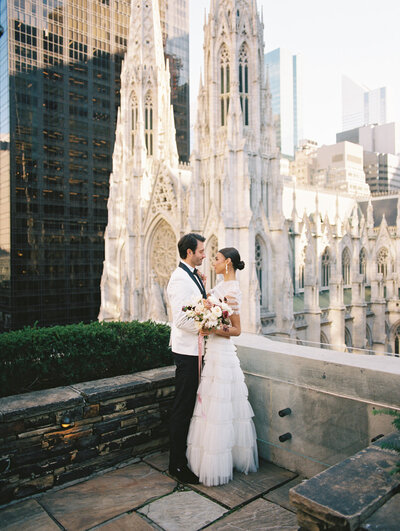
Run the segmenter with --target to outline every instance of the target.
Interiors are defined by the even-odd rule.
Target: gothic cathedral
[[[132,1],[129,40],[121,75],[121,103],[118,115],[108,206],[108,223],[105,235],[105,258],[101,286],[101,304],[99,320],[146,320],[167,321],[169,312],[166,291],[169,276],[178,263],[177,242],[185,232],[199,232],[206,237],[206,258],[204,267],[209,287],[216,281],[210,264],[218,249],[229,246],[238,248],[247,266],[239,274],[243,297],[241,315],[243,331],[283,336],[317,345],[328,343],[339,349],[398,350],[397,329],[400,323],[400,314],[396,272],[400,229],[400,216],[396,221],[397,233],[384,218],[377,223],[370,200],[364,211],[355,198],[328,191],[298,189],[280,175],[280,155],[275,142],[268,78],[264,66],[264,28],[254,0],[211,0],[210,12],[204,27],[204,80],[200,83],[194,142],[190,165],[181,165],[178,160],[173,113],[170,101],[169,67],[164,59],[158,5],[158,0]]]

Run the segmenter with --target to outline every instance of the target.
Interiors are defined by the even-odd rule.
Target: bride
[[[248,393],[244,378],[231,336],[237,336],[241,334],[240,317],[240,308],[241,294],[235,271],[244,269],[244,263],[240,258],[239,252],[234,248],[223,248],[217,254],[213,266],[217,274],[223,274],[223,281],[219,282],[210,293],[222,300],[226,298],[234,313],[230,316],[231,324],[227,330],[218,329],[200,333],[209,336],[206,342],[206,353],[204,359],[204,366],[198,391],[196,403],[188,434],[187,445],[187,456],[190,469],[199,477],[200,482],[207,486],[223,485],[233,478],[233,468],[243,473],[254,472],[258,469],[258,459],[255,428],[252,419],[254,414],[247,398]]]

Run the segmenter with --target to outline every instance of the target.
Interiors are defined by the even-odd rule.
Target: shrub
[[[169,365],[173,363],[171,352],[168,345],[170,330],[168,325],[135,321],[129,322],[99,322],[43,328],[35,327],[27,327],[20,330],[0,334],[0,396],[5,396],[103,378],[145,370]]]
[[[382,409],[378,410],[374,410],[373,413],[376,414],[386,414],[394,417],[392,424],[396,429],[396,430],[400,432],[400,410],[395,410]],[[383,442],[380,446],[383,448],[395,451],[400,455],[400,447],[398,443]],[[393,475],[395,473],[400,474],[400,461],[398,461],[392,471]]]

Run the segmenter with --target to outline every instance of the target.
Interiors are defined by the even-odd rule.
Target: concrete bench
[[[399,454],[394,451],[382,448],[383,442],[390,442],[400,447],[400,434],[395,433],[379,440],[374,444],[298,485],[290,490],[290,501],[297,510],[298,522],[300,529],[309,531],[372,530],[376,529],[388,531],[400,529],[400,495],[396,495],[400,488],[400,474],[392,474],[395,465],[400,459]]]

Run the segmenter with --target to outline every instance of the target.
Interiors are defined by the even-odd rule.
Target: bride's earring
[[[226,262],[225,269],[227,275],[228,273],[228,265]]]

